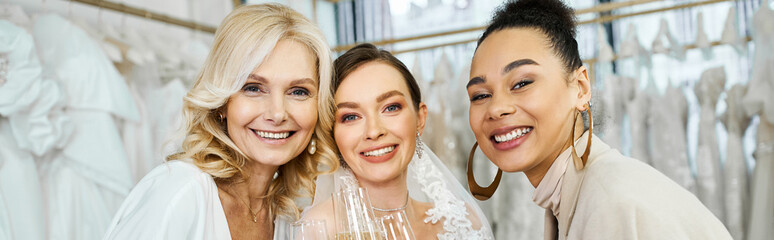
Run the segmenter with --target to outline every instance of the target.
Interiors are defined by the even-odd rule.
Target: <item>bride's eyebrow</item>
[[[404,97],[406,96],[402,93],[396,90],[392,90],[382,94],[376,98],[377,102],[381,102],[389,98],[390,97],[397,95],[404,96]]]
[[[359,108],[359,104],[358,103],[350,102],[343,102],[336,105],[337,110],[338,109],[345,108],[350,108],[354,109]]]

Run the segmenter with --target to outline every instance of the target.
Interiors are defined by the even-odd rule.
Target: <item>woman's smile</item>
[[[378,163],[385,162],[391,159],[396,155],[399,144],[384,144],[382,145],[368,148],[360,152],[359,154],[361,158],[371,163]]]
[[[531,133],[534,128],[526,126],[515,127],[511,126],[512,127],[504,127],[499,129],[492,132],[490,139],[493,145],[497,150],[504,151],[510,150],[518,147],[527,140]]]
[[[284,144],[288,142],[291,137],[293,137],[296,131],[279,130],[273,131],[266,131],[251,129],[252,132],[262,141],[269,144]]]

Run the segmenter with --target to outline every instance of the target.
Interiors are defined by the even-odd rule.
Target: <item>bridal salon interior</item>
[[[359,44],[369,43],[394,55],[410,72],[419,87],[427,111],[420,142],[430,150],[422,152],[418,142],[415,158],[430,154],[442,163],[440,172],[453,178],[443,183],[465,195],[462,203],[482,214],[481,227],[493,239],[544,239],[548,212],[536,202],[536,187],[522,171],[507,171],[500,176],[496,163],[483,146],[471,152],[478,136],[471,127],[474,103],[468,94],[479,42],[498,9],[509,1],[495,0],[92,0],[4,0],[0,2],[0,218],[0,239],[117,239],[122,216],[131,219],[128,200],[147,174],[168,162],[168,156],[195,148],[189,143],[192,123],[190,113],[193,91],[219,45],[219,27],[233,10],[274,2],[290,8],[312,22],[324,36],[329,54],[318,54],[317,67],[334,67],[334,60]],[[765,240],[774,237],[774,96],[774,0],[560,0],[574,10],[577,49],[591,87],[590,113],[594,136],[644,168],[653,169],[697,199],[726,229],[733,239]],[[299,214],[287,224],[268,224],[276,239],[289,239],[276,229],[292,229],[317,197],[315,187],[293,199]],[[336,168],[356,167],[337,151],[338,131],[325,144],[305,141],[299,151],[314,158],[315,149],[337,155]],[[497,191],[488,199],[470,198],[471,176],[474,183],[486,186],[497,178]],[[292,239],[328,239],[329,234],[307,237],[290,234]],[[405,239],[422,239],[416,224]],[[222,196],[237,190],[218,187],[213,190]],[[245,213],[257,219],[248,197]],[[225,210],[232,236],[236,238],[233,222]],[[149,239],[178,239],[169,235],[154,235]],[[194,234],[179,239],[212,239]],[[339,129],[340,120],[329,120],[333,130]],[[438,239],[463,239],[449,235],[438,234]],[[236,140],[221,147],[242,146]],[[158,228],[176,227],[173,221]],[[329,55],[330,63],[318,58]],[[426,191],[427,199],[438,197]],[[318,115],[328,114],[318,107]]]

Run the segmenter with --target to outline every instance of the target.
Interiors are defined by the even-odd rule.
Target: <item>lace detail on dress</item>
[[[492,239],[483,230],[487,227],[482,225],[481,230],[474,230],[471,222],[468,218],[468,208],[463,200],[457,198],[447,187],[442,174],[427,158],[415,158],[410,164],[419,174],[414,174],[417,181],[421,186],[421,190],[432,200],[433,207],[426,212],[428,217],[423,221],[426,223],[431,222],[434,224],[443,219],[443,231],[436,236],[441,240],[448,239]]]
[[[336,176],[338,181],[334,182],[341,183],[340,185],[336,187],[336,191],[346,190],[353,189],[357,189],[359,186],[359,184],[353,173],[350,169],[345,167],[344,171],[340,171],[341,174]]]

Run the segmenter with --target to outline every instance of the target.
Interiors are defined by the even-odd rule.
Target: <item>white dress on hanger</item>
[[[154,155],[155,144],[152,132],[150,118],[149,114],[154,114],[157,110],[148,108],[147,102],[142,97],[136,85],[131,84],[130,89],[131,93],[139,112],[139,121],[125,121],[121,134],[124,148],[125,148],[129,165],[134,182],[138,182],[144,176],[154,167],[159,164],[151,164],[150,162],[162,161]]]
[[[653,53],[658,53],[667,54],[678,60],[685,60],[685,50],[679,42],[674,36],[669,29],[669,26],[667,20],[662,18],[660,21],[660,28],[656,38],[653,42],[651,48]]]
[[[681,90],[670,86],[666,90],[665,95],[652,98],[652,103],[650,106],[650,130],[653,166],[658,170],[677,183],[691,192],[696,193],[695,180],[692,175],[688,159],[686,127],[687,125],[687,116],[688,108],[687,101]]]
[[[751,184],[751,210],[747,239],[767,239],[774,236],[774,173],[774,134],[774,101],[771,94],[774,90],[774,79],[770,76],[774,76],[774,55],[770,54],[774,51],[774,12],[764,2],[753,17],[754,28],[753,37],[755,45],[755,50],[752,74],[744,100],[744,106],[748,116],[759,115],[760,119],[757,134],[757,144],[754,156],[756,163]]]
[[[649,115],[648,111],[651,97],[648,93],[640,90],[634,90],[633,95],[627,105],[627,112],[629,117],[631,144],[631,157],[653,166],[648,144],[648,128],[647,124]],[[637,89],[635,84],[635,89]]]
[[[64,98],[61,88],[56,81],[42,77],[42,67],[38,58],[32,36],[25,30],[5,20],[0,20],[0,82],[0,239],[46,239],[46,230],[43,200],[36,160],[58,148],[61,148],[68,137],[71,129],[67,118],[62,113]]]
[[[182,125],[182,116],[183,98],[188,90],[178,78],[163,86],[156,66],[147,65],[132,67],[130,86],[135,101],[140,111],[140,122],[126,121],[122,132],[123,142],[128,154],[130,164],[135,181],[140,179],[152,169],[162,163],[167,156],[181,150],[182,138],[175,138],[178,131]]]
[[[156,156],[155,161],[163,161],[167,156],[175,153],[181,151],[182,141],[182,136],[177,135],[183,126],[182,117],[183,99],[188,92],[188,88],[184,86],[183,82],[178,78],[167,83],[155,92],[157,99],[165,103],[159,107],[154,128],[155,141],[154,151]]]
[[[54,15],[38,16],[34,26],[34,35],[44,67],[52,73],[64,88],[67,98],[65,114],[71,118],[74,128],[73,136],[69,138],[61,154],[50,156],[41,166],[41,177],[47,208],[49,235],[57,239],[97,239],[103,236],[113,215],[133,185],[127,158],[115,118],[138,121],[138,112],[125,82],[97,43],[90,39],[86,33],[61,17]]]
[[[453,147],[449,145],[454,143],[452,129],[447,126],[449,122],[450,118],[448,98],[457,96],[451,96],[447,88],[451,85],[453,75],[452,68],[447,56],[444,52],[435,67],[433,79],[430,83],[430,87],[423,91],[427,96],[422,100],[427,104],[428,112],[428,117],[425,131],[422,137],[428,147],[438,154],[439,159],[455,173],[459,172],[464,164],[461,164],[461,156],[454,154]]]
[[[624,91],[620,86],[620,81],[623,81],[623,78],[613,75],[609,75],[602,78],[602,86],[601,97],[596,99],[600,101],[599,104],[593,104],[592,112],[595,123],[602,123],[599,132],[596,128],[594,133],[601,133],[601,138],[613,148],[620,149],[622,144],[621,137],[621,125],[623,122],[625,112],[624,105],[625,102],[622,98],[620,92]],[[593,114],[597,112],[602,114]]]
[[[702,202],[725,224],[725,205],[723,199],[723,177],[719,157],[720,154],[718,150],[719,146],[715,126],[717,121],[715,111],[717,102],[724,89],[726,79],[723,67],[716,67],[704,71],[699,81],[694,87],[694,91],[701,107],[699,127],[697,153],[696,157],[697,175],[697,195]]]
[[[746,53],[747,45],[746,39],[740,36],[737,27],[736,11],[737,9],[733,6],[731,6],[728,11],[727,17],[724,26],[721,36],[720,42],[731,45],[740,55]]]
[[[724,166],[724,193],[726,208],[726,225],[731,235],[736,239],[745,239],[744,234],[746,230],[746,223],[749,212],[749,201],[748,174],[742,139],[751,119],[746,114],[743,109],[742,100],[746,91],[745,87],[741,85],[736,85],[728,90],[726,100],[727,108],[725,113],[721,117],[721,122],[725,125],[728,135],[726,154],[726,158]]]
[[[712,59],[713,54],[712,53],[712,46],[708,36],[705,30],[703,22],[703,15],[701,11],[697,15],[697,21],[696,25],[697,29],[697,34],[695,42],[696,47],[700,49],[703,57],[706,61]]]

